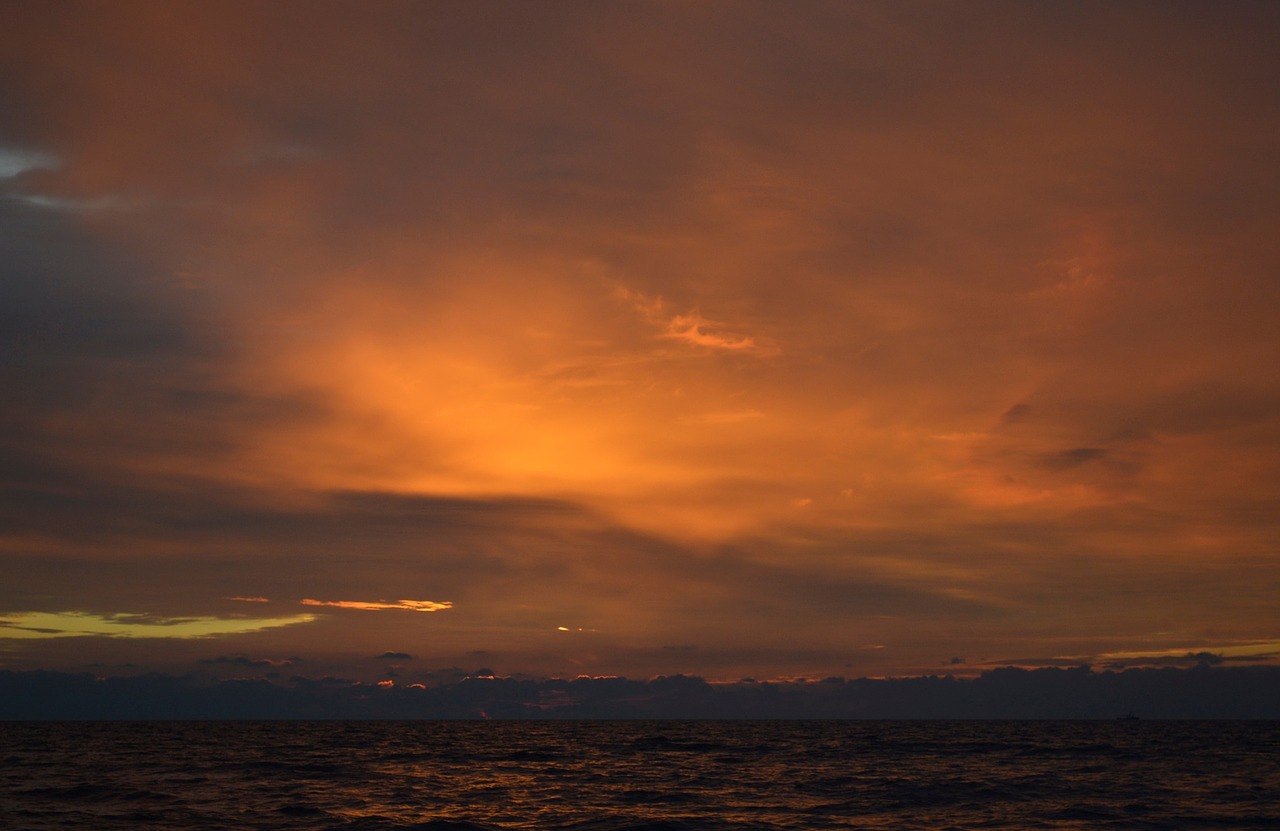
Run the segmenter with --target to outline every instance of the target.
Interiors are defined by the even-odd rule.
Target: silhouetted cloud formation
[[[1223,668],[1201,667],[1194,669],[1134,669],[1096,673],[1087,668],[1025,670],[1002,667],[970,680],[933,676],[886,680],[829,678],[821,681],[709,683],[697,676],[673,675],[642,681],[616,677],[534,680],[475,675],[431,686],[393,682],[363,683],[332,676],[310,679],[299,676],[278,683],[259,679],[208,681],[163,675],[106,678],[44,671],[0,672],[0,719],[106,719],[249,718],[258,719],[407,718],[454,719],[499,718],[539,719],[624,718],[869,718],[1105,719],[1131,715],[1156,719],[1280,719],[1280,667]]]

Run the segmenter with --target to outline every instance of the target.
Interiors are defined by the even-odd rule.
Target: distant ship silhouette
[[[1137,721],[1141,719],[1134,712],[1129,712],[1127,715],[1121,716],[1116,719],[1119,721]]]

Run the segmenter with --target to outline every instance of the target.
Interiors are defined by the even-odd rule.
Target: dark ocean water
[[[731,829],[1280,829],[1280,722],[698,722],[212,722],[0,723],[0,828],[27,831],[58,829],[567,829],[582,831]]]

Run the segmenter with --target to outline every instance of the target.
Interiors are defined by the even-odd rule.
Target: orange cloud
[[[340,600],[336,601],[328,601],[307,598],[300,601],[301,605],[318,606],[324,606],[372,611],[389,610],[405,610],[421,612],[435,612],[449,609],[453,607],[452,602],[448,601],[441,602],[425,600],[400,600],[393,602],[380,601],[374,602]]]
[[[720,324],[702,317],[698,311],[694,310],[685,315],[678,315],[672,318],[668,325],[664,337],[698,346],[716,349],[752,352],[762,351],[754,339],[748,336],[724,332]]]
[[[694,346],[710,349],[766,355],[777,355],[777,346],[759,344],[755,338],[726,330],[724,324],[704,317],[699,310],[694,309],[684,314],[668,315],[666,302],[659,296],[652,296],[617,284],[614,288],[614,295],[626,302],[649,323],[661,328],[661,337]]]

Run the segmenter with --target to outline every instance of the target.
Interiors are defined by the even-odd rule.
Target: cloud
[[[733,424],[761,419],[766,417],[763,412],[753,409],[723,412],[711,412],[685,416],[680,419],[686,423],[697,424],[720,425]]]
[[[200,659],[201,664],[229,664],[244,667],[261,667],[278,668],[292,665],[298,662],[298,658],[277,659],[265,658],[253,659],[243,655],[231,656],[222,656]]]
[[[612,289],[612,295],[628,304],[646,321],[652,324],[661,325],[666,319],[665,313],[666,304],[661,296],[651,296],[616,282]]]
[[[258,165],[262,166],[304,164],[322,159],[324,155],[316,149],[296,143],[282,142],[262,144],[247,147],[233,157],[235,162],[246,165]]]
[[[1280,667],[1157,669],[1097,673],[1081,667],[1028,670],[1003,666],[970,679],[939,677],[877,679],[830,676],[819,682],[800,679],[711,683],[699,676],[672,673],[642,680],[597,673],[538,680],[491,675],[469,676],[430,685],[381,678],[364,682],[338,677],[293,677],[285,681],[214,680],[151,673],[130,677],[98,678],[91,674],[0,671],[0,719],[281,719],[316,718],[485,719],[694,719],[717,718],[902,719],[906,718],[1021,719],[1112,719],[1129,712],[1156,719],[1275,719],[1280,713],[1274,691]]]
[[[434,612],[450,609],[454,606],[451,601],[409,600],[400,600],[393,602],[380,601],[376,602],[338,600],[334,601],[318,600],[308,598],[300,601],[302,605],[334,607],[372,611],[389,610],[407,610],[421,612]]]
[[[307,614],[278,618],[237,618],[199,617],[171,618],[145,614],[123,613],[104,615],[80,611],[60,611],[56,612],[28,612],[8,613],[0,625],[0,638],[27,639],[31,638],[96,636],[118,638],[168,638],[185,639],[241,634],[313,622],[316,616]]]
[[[1078,447],[1054,452],[1043,455],[1039,460],[1042,465],[1053,470],[1065,470],[1077,467],[1096,460],[1104,458],[1108,453],[1107,449],[1095,447]]]
[[[727,330],[724,324],[704,317],[699,310],[694,309],[684,314],[668,315],[668,304],[659,296],[650,296],[617,283],[613,290],[614,296],[626,302],[648,323],[661,329],[661,337],[705,349],[773,356],[779,353],[775,345],[758,343],[755,338]]]
[[[1271,641],[1205,646],[1197,648],[1176,648],[1149,650],[1118,651],[1099,654],[1095,661],[1128,665],[1194,665],[1200,663],[1219,663],[1223,661],[1267,661],[1280,659],[1280,641]]]
[[[380,658],[394,660],[411,660],[413,656],[407,653],[399,652],[387,651],[378,656]]]
[[[664,336],[670,339],[705,348],[735,352],[760,353],[775,354],[775,349],[767,349],[757,344],[755,338],[725,331],[720,323],[706,318],[696,310],[684,315],[675,315],[667,325]]]
[[[399,610],[387,587],[450,598],[458,609],[432,618],[433,649],[459,656],[483,648],[515,668],[664,672],[661,645],[698,635],[699,659],[718,673],[830,673],[852,660],[878,672],[912,672],[950,654],[991,661],[1003,656],[1118,652],[1144,643],[1114,633],[1159,631],[1174,608],[1187,631],[1260,639],[1274,634],[1277,442],[1275,244],[1277,205],[1274,14],[1257,4],[1057,10],[1031,3],[995,22],[946,8],[922,17],[905,6],[751,4],[712,18],[692,7],[518,6],[497,17],[470,3],[408,14],[377,3],[357,17],[288,1],[277,8],[83,4],[70,16],[31,2],[5,16],[0,266],[0,609],[149,609],[170,619],[227,618],[256,596]],[[421,636],[416,615],[334,615],[248,634],[245,654],[365,654]],[[67,667],[98,657],[190,665],[194,644],[6,642],[20,660]],[[589,621],[601,632],[556,638],[558,623]],[[892,643],[874,654],[848,644]]]
[[[1030,405],[1023,403],[1019,403],[1012,406],[1002,414],[1002,421],[1006,423],[1016,423],[1024,421],[1030,417],[1034,411]]]
[[[13,178],[32,170],[56,170],[62,166],[61,160],[51,154],[34,151],[0,147],[0,179]]]
[[[21,204],[44,210],[74,213],[82,213],[125,210],[131,207],[131,203],[123,198],[114,196],[102,196],[75,199],[37,194],[10,193],[5,198]]]

